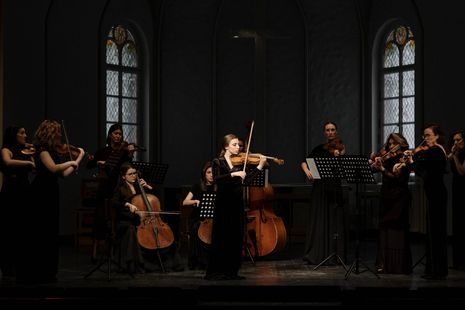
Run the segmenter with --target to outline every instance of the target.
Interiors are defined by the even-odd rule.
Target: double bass
[[[137,184],[139,184],[141,194],[135,195],[130,202],[137,207],[139,211],[137,211],[141,216],[141,222],[137,229],[137,237],[139,244],[144,248],[154,250],[166,248],[170,246],[174,241],[174,235],[169,225],[164,222],[163,221],[160,216],[161,213],[170,213],[161,211],[159,199],[155,195],[147,194],[141,185],[137,177]]]

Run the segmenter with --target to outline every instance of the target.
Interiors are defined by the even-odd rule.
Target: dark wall
[[[146,156],[147,160],[170,164],[165,186],[175,187],[196,182],[203,163],[219,153],[221,136],[231,132],[245,138],[248,122],[256,120],[251,150],[285,159],[283,167],[271,166],[272,183],[302,183],[306,181],[298,166],[313,146],[323,142],[322,124],[329,120],[336,122],[349,153],[365,153],[371,150],[371,128],[374,117],[372,107],[372,55],[377,33],[382,26],[394,19],[402,19],[412,23],[419,30],[417,91],[420,120],[438,122],[448,131],[462,127],[465,107],[461,102],[464,40],[463,4],[450,0],[440,2],[347,0],[207,0],[199,1],[177,0],[76,0],[72,1],[36,0],[5,0],[4,5],[4,105],[2,113],[4,125],[23,124],[31,137],[38,124],[45,118],[64,119],[72,144],[81,145],[91,152],[103,144],[105,131],[102,125],[104,103],[102,90],[103,38],[110,25],[121,22],[134,29],[141,44],[144,84],[144,142],[150,149]],[[63,182],[64,211],[62,231],[68,232],[72,223],[71,211],[79,202],[79,180],[90,174],[83,167],[79,174]]]

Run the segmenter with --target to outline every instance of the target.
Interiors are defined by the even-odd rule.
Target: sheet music
[[[313,179],[321,179],[321,177],[318,171],[314,158],[308,158],[306,159],[308,167],[313,177]]]

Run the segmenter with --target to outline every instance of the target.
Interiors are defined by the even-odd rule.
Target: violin
[[[125,151],[129,151],[129,146],[133,146],[135,152],[136,151],[146,151],[146,148],[143,147],[138,145],[135,143],[130,143],[126,141],[123,141],[120,146],[120,149]]]
[[[25,155],[31,156],[35,154],[36,150],[35,146],[33,144],[27,143],[25,144],[24,144],[21,150],[21,153]]]
[[[378,157],[382,164],[382,162],[383,162],[398,155],[403,153],[400,147],[400,144],[396,144],[392,149],[388,150],[386,150],[386,148],[381,149],[379,152],[371,156],[370,161],[372,167],[373,167],[377,164],[376,160]]]
[[[331,155],[335,156],[339,156],[335,154],[336,149],[340,155],[342,155],[345,149],[345,146],[340,138],[337,137],[323,145],[323,148],[328,151]]]
[[[60,156],[65,157],[67,156],[68,158],[71,157],[69,160],[76,160],[80,154],[82,152],[81,151],[78,147],[68,144],[64,143],[66,144],[58,144],[55,146],[55,150]]]
[[[243,165],[245,163],[246,153],[243,153],[243,152],[236,155],[231,155],[230,159],[233,166],[239,165]],[[247,157],[247,164],[256,165],[260,164],[260,156],[262,156],[262,154],[256,153],[249,153]],[[284,161],[285,160],[274,157],[268,156],[264,156],[268,159],[269,159],[273,160],[276,164],[280,165],[284,165]]]

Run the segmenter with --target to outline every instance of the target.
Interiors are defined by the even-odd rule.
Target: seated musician
[[[94,155],[90,156],[87,165],[88,169],[98,168],[97,176],[99,181],[99,185],[97,197],[97,203],[93,226],[93,234],[94,242],[93,247],[92,260],[96,260],[98,244],[106,238],[107,230],[107,220],[105,212],[105,204],[107,199],[111,199],[114,190],[119,178],[119,171],[122,164],[132,160],[135,149],[134,145],[128,144],[123,141],[123,128],[121,124],[115,123],[109,128],[106,140],[106,145],[95,152]]]
[[[201,177],[200,182],[192,187],[183,201],[182,206],[192,206],[192,211],[189,217],[189,232],[190,234],[188,252],[188,265],[189,269],[205,269],[208,261],[208,251],[209,243],[203,242],[199,236],[199,229],[205,228],[210,230],[211,235],[211,224],[203,222],[203,228],[200,216],[200,203],[202,192],[212,192],[216,191],[213,179],[212,162],[208,161],[204,166],[201,172]]]
[[[140,210],[145,207],[140,205],[136,205],[134,198],[142,193],[141,187],[146,190],[154,192],[154,188],[142,179],[138,178],[137,171],[130,163],[124,163],[120,169],[120,178],[112,199],[112,205],[115,212],[116,223],[115,227],[116,237],[120,262],[126,265],[130,273],[142,273],[155,270],[159,253],[163,265],[166,269],[174,271],[180,271],[184,269],[180,261],[175,242],[164,248],[159,248],[155,250],[147,249],[141,246],[138,237],[138,227],[147,215]],[[138,179],[139,181],[140,186],[136,184]]]

